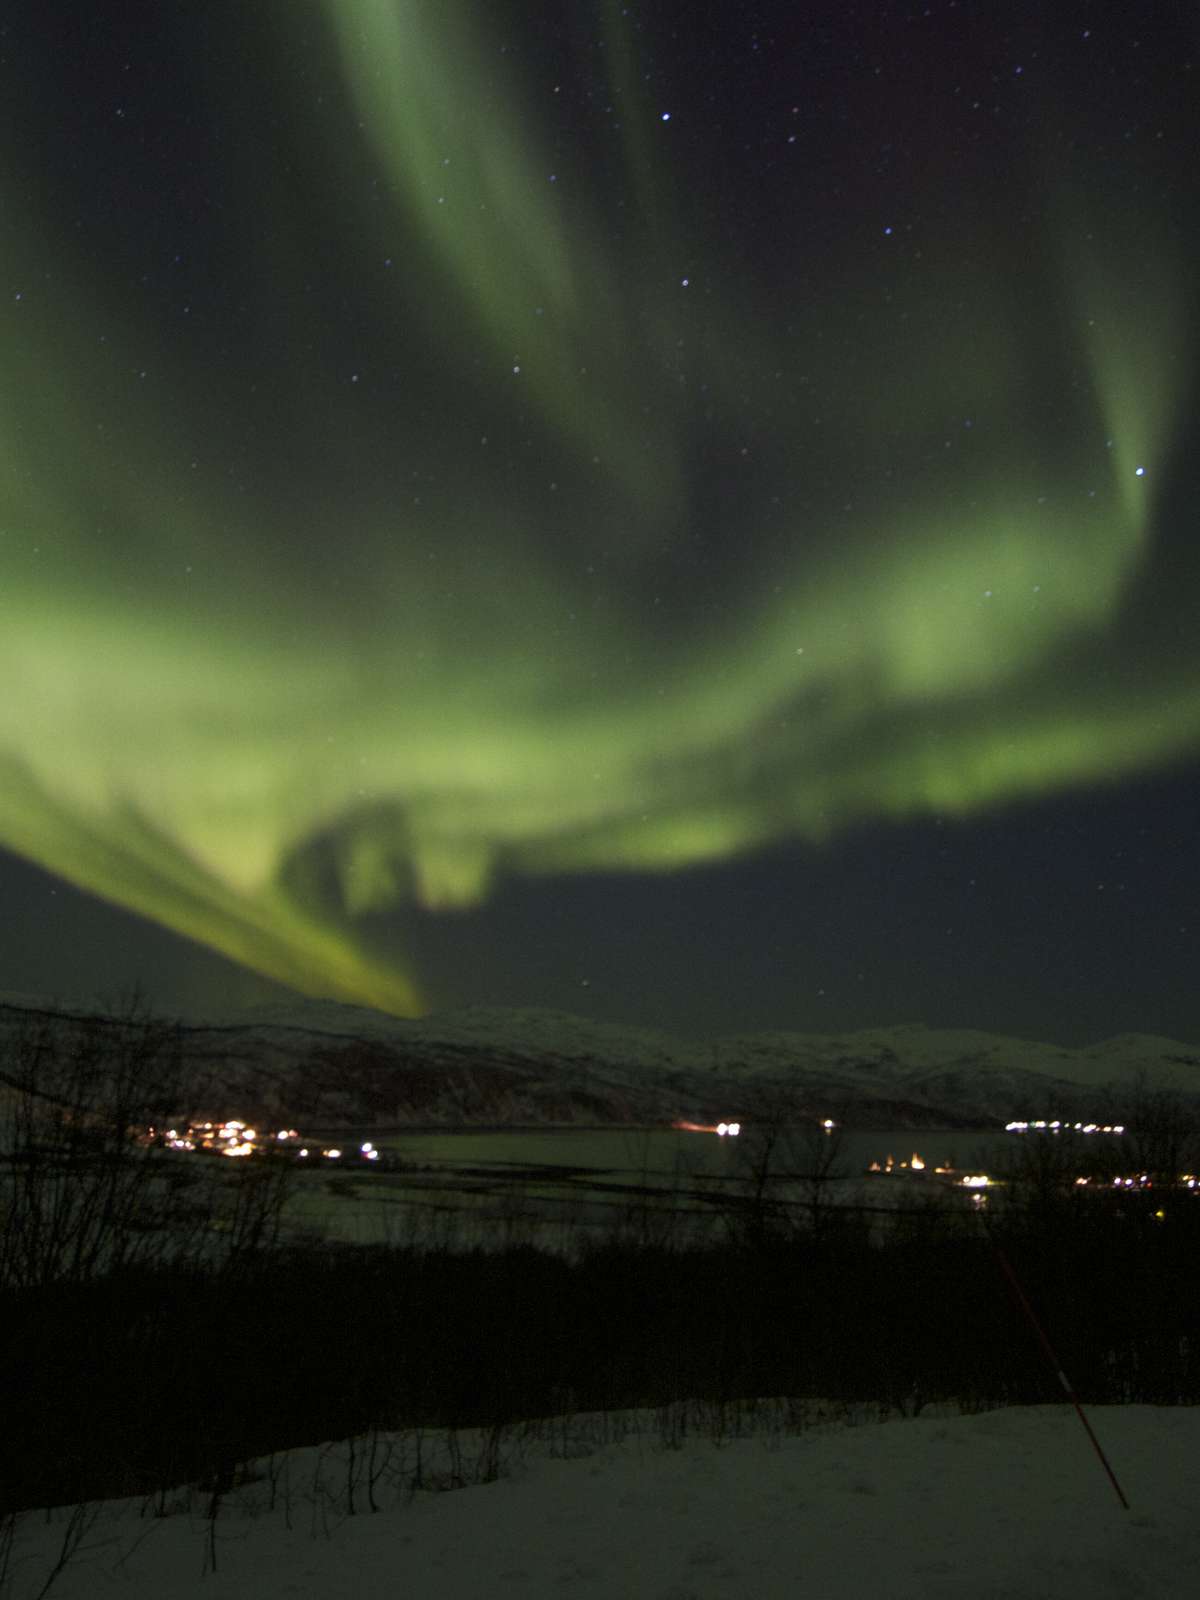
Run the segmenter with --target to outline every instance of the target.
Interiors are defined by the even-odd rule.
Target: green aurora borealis
[[[39,126],[7,144],[0,635],[0,843],[57,874],[286,984],[410,1014],[426,1004],[415,973],[371,946],[369,920],[412,904],[454,915],[512,876],[672,872],[797,839],[822,847],[864,821],[971,816],[1007,803],[1160,770],[1200,745],[1200,661],[1177,641],[1192,605],[1164,555],[1164,502],[1193,402],[1192,176],[1126,181],[1087,141],[1101,114],[1073,81],[1022,84],[1023,109],[959,168],[921,118],[914,84],[895,89],[924,160],[919,196],[884,212],[868,186],[835,199],[822,120],[842,91],[823,78],[804,104],[737,108],[778,133],[770,164],[727,154],[685,72],[641,71],[646,43],[620,6],[593,6],[587,36],[508,50],[488,8],[383,0],[329,0],[322,6],[272,5],[200,61],[180,44],[152,103],[125,107],[105,87],[67,133]]]

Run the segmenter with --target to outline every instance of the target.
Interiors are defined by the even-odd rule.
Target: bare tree
[[[734,1220],[745,1242],[760,1243],[772,1236],[785,1236],[803,1228],[815,1237],[826,1230],[836,1205],[834,1184],[846,1175],[844,1135],[837,1120],[814,1112],[807,1096],[786,1085],[760,1086],[750,1101],[738,1140],[737,1159],[742,1182],[734,1204]]]
[[[5,1221],[0,1233],[0,1288],[29,1289],[61,1282],[80,1282],[125,1268],[188,1259],[215,1264],[276,1243],[290,1171],[285,1162],[264,1157],[234,1164],[164,1151],[159,1135],[176,1121],[186,1124],[202,1090],[184,1057],[181,1026],[155,1017],[135,993],[107,1016],[83,1018],[39,1013],[0,1050],[0,1195]]]
[[[1163,1185],[1176,1183],[1184,1172],[1195,1174],[1200,1166],[1200,1103],[1173,1088],[1154,1083],[1144,1068],[1134,1075],[1132,1087],[1122,1098],[1125,1132],[1121,1139],[1122,1163],[1130,1173],[1145,1174],[1152,1183]]]

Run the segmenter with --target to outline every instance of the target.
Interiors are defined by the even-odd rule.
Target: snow
[[[482,1044],[520,1054],[546,1053],[626,1065],[672,1069],[731,1069],[749,1074],[794,1069],[798,1063],[829,1069],[849,1066],[882,1068],[887,1077],[902,1077],[973,1064],[1063,1078],[1086,1087],[1142,1066],[1159,1071],[1166,1062],[1192,1068],[1188,1081],[1197,1081],[1200,1049],[1182,1042],[1147,1034],[1127,1033],[1079,1049],[970,1029],[936,1028],[913,1022],[832,1034],[772,1031],[702,1040],[682,1038],[654,1029],[625,1026],[534,1007],[470,1007],[411,1020],[331,1000],[299,1000],[258,1006],[221,1019],[221,1025],[285,1029],[342,1036],[390,1038],[397,1043],[423,1041],[446,1044]]]
[[[1126,1034],[1079,1049],[965,1029],[939,1029],[913,1023],[827,1035],[780,1032],[690,1041],[648,1029],[630,1028],[536,1008],[477,1007],[410,1020],[336,1001],[297,999],[227,1016],[189,1019],[184,1048],[204,1072],[214,1074],[230,1104],[263,1096],[282,1118],[299,1119],[284,1103],[292,1091],[308,1106],[311,1082],[297,1082],[297,1063],[339,1047],[367,1043],[394,1052],[398,1072],[415,1078],[433,1072],[420,1091],[428,1099],[404,1113],[412,1120],[489,1123],[588,1120],[667,1122],[680,1116],[749,1114],[756,1095],[782,1093],[869,1107],[871,1116],[891,1123],[908,1119],[915,1106],[924,1120],[988,1123],[1031,1112],[1102,1120],[1109,1085],[1118,1097],[1130,1094],[1142,1072],[1149,1084],[1200,1096],[1200,1048],[1148,1034]],[[380,1085],[354,1088],[352,1076],[335,1088],[335,1120],[353,1125],[378,1120]],[[25,1023],[34,998],[0,994],[0,1034]],[[84,1010],[59,1006],[61,1017],[81,1016]]]
[[[346,1445],[291,1452],[274,1460],[276,1507],[269,1510],[269,1475],[230,1494],[213,1524],[199,1492],[176,1494],[172,1514],[157,1516],[140,1500],[98,1506],[74,1557],[50,1592],[63,1600],[153,1596],[158,1600],[284,1600],[398,1594],[468,1600],[497,1596],[648,1600],[917,1600],[1014,1600],[1129,1600],[1191,1588],[1200,1560],[1193,1468],[1200,1448],[1200,1408],[1092,1407],[1088,1415],[1132,1507],[1122,1509],[1073,1411],[1065,1406],[1014,1408],[970,1416],[929,1414],[883,1421],[807,1402],[803,1418],[786,1402],[762,1403],[739,1436],[716,1441],[716,1418],[691,1409],[557,1420],[510,1429],[497,1445],[480,1434],[420,1441],[426,1483],[459,1472],[470,1481],[495,1457],[500,1476],[451,1490],[412,1489],[417,1436],[392,1435],[395,1473],[376,1514],[366,1513],[361,1456],[356,1515],[345,1514]],[[35,1596],[61,1542],[68,1511],[22,1518],[9,1570],[11,1600]]]
[[[825,1086],[837,1084],[849,1091],[890,1090],[920,1095],[928,1079],[961,1076],[966,1084],[989,1077],[1017,1092],[1058,1084],[1096,1090],[1144,1071],[1154,1083],[1200,1093],[1200,1049],[1155,1035],[1128,1033],[1078,1049],[970,1029],[932,1028],[916,1022],[826,1035],[796,1032],[767,1032],[705,1040],[685,1039],[651,1029],[628,1027],[537,1008],[472,1007],[417,1019],[403,1019],[338,1002],[310,1000],[255,1008],[225,1022],[225,1026],[374,1039],[402,1048],[461,1046],[501,1050],[524,1059],[552,1058],[633,1073],[636,1080],[652,1073],[682,1073],[700,1080],[715,1072],[745,1083],[778,1079],[800,1081],[814,1073]]]

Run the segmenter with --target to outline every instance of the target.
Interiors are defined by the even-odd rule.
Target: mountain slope
[[[796,1115],[835,1112],[847,1120],[896,1126],[964,1125],[1017,1115],[1102,1116],[1109,1099],[1127,1098],[1140,1073],[1151,1084],[1200,1097],[1200,1050],[1156,1036],[1129,1034],[1078,1050],[970,1030],[932,1029],[917,1023],[831,1035],[776,1032],[699,1042],[538,1009],[475,1008],[413,1020],[329,1001],[300,1001],[217,1020],[182,1023],[178,1037],[194,1108],[207,1115],[240,1115],[313,1127],[425,1124],[582,1124],[747,1118],[784,1097]],[[0,1050],[24,1028],[119,1027],[78,1007],[57,1005],[25,995],[0,995]]]

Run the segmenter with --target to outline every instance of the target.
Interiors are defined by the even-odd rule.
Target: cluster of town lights
[[[361,1144],[359,1148],[359,1154],[364,1160],[375,1161],[379,1159],[379,1152],[369,1140]],[[340,1159],[344,1152],[338,1147],[321,1148],[317,1153],[320,1157],[331,1159]],[[306,1146],[297,1151],[300,1158],[308,1158],[313,1152]]]
[[[871,1173],[922,1173],[927,1170],[925,1163],[915,1150],[906,1162],[898,1162],[893,1154],[883,1162],[872,1162],[867,1170]],[[939,1178],[952,1178],[965,1189],[989,1189],[993,1182],[986,1173],[964,1173],[960,1177],[953,1166],[934,1166],[934,1177]]]
[[[1123,1188],[1153,1188],[1153,1180],[1146,1172],[1134,1176],[1116,1176],[1111,1181],[1112,1187]],[[1192,1190],[1197,1188],[1198,1181],[1195,1175],[1184,1173],[1179,1176],[1179,1183]],[[1087,1186],[1093,1181],[1087,1177],[1077,1177],[1074,1182],[1078,1186]]]
[[[172,1127],[159,1133],[153,1126],[146,1131],[149,1141],[161,1141],[166,1148],[185,1152],[205,1150],[234,1158],[251,1156],[273,1146],[294,1146],[301,1137],[297,1129],[283,1129],[261,1138],[259,1132],[239,1119],[229,1119],[221,1122],[206,1121],[189,1125],[182,1130]],[[314,1147],[302,1146],[294,1151],[301,1160],[315,1156],[331,1160],[341,1159],[344,1152],[340,1147]],[[371,1141],[361,1143],[358,1153],[365,1161],[378,1161],[379,1153]]]
[[[1119,1135],[1125,1133],[1125,1126],[1120,1124],[1102,1125],[1091,1122],[1069,1122],[1059,1119],[1050,1120],[1040,1119],[1011,1121],[1005,1125],[1005,1132],[1024,1133],[1030,1131],[1074,1131],[1089,1135],[1097,1133]]]
[[[174,1127],[166,1129],[162,1135],[162,1141],[167,1148],[181,1151],[210,1150],[227,1157],[243,1157],[253,1154],[258,1147],[259,1133],[237,1118],[219,1122],[207,1121],[189,1125],[183,1130]],[[277,1137],[281,1139],[296,1135],[293,1131],[280,1133]],[[152,1139],[157,1137],[155,1128],[147,1130]]]

